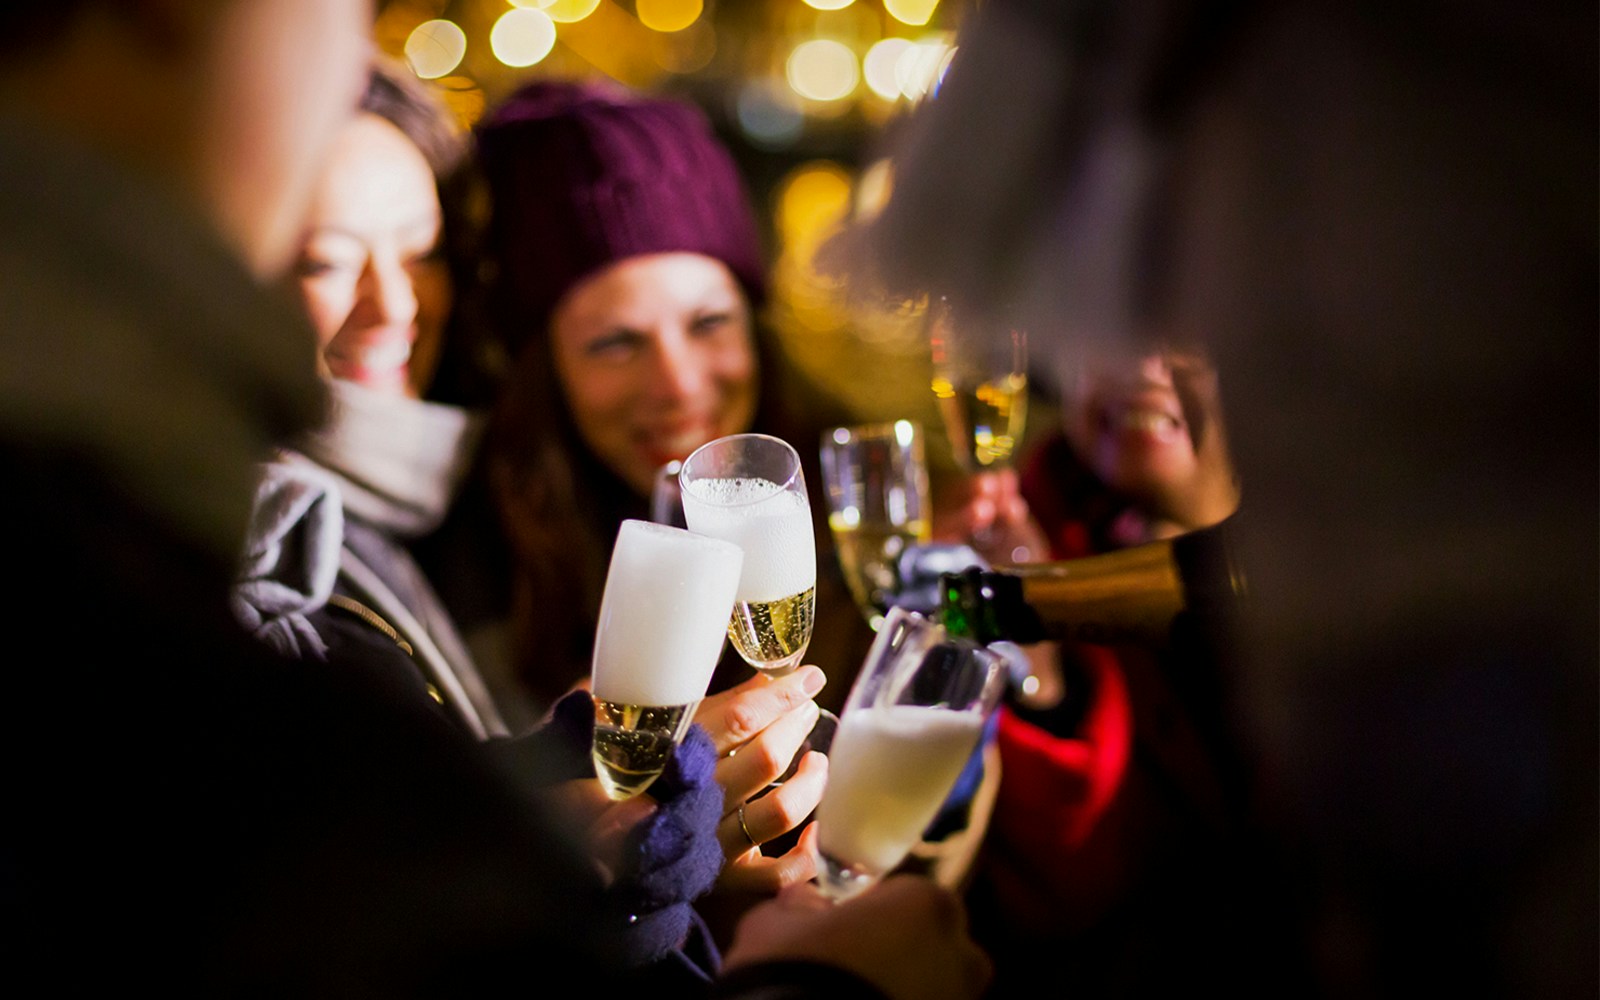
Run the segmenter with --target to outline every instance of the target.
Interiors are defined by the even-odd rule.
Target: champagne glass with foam
[[[828,783],[818,810],[818,886],[834,899],[848,898],[875,883],[904,860],[937,814],[981,740],[986,721],[998,704],[1005,682],[1004,660],[974,641],[952,635],[942,625],[902,609],[890,609],[853,686],[831,750]]]
[[[782,439],[758,434],[738,434],[717,439],[697,449],[683,464],[680,474],[684,512],[690,531],[735,543],[744,551],[744,563],[727,634],[745,661],[773,676],[783,676],[797,669],[811,638],[815,605],[816,559],[812,519],[798,453]]]
[[[773,436],[749,433],[721,437],[700,447],[685,460],[679,474],[683,509],[690,530],[737,544],[744,552],[744,561],[727,633],[734,647],[748,664],[776,678],[796,671],[812,636],[817,569],[813,523],[799,456],[791,445]],[[807,748],[826,751],[836,720],[824,710],[812,732]]]
[[[662,772],[674,746],[682,739],[708,686],[720,654],[743,563],[743,551],[732,543],[645,521],[626,520],[620,528],[610,564],[597,627],[592,666],[592,689],[596,713],[593,752],[597,775],[610,798],[621,800],[643,792]]]

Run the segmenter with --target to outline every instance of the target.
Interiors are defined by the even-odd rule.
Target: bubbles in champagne
[[[597,696],[609,701],[646,706],[678,705],[698,701],[704,694],[720,652],[740,576],[744,553],[734,544],[671,527],[633,520],[623,522],[612,556],[596,634],[593,665],[593,687]]]
[[[757,478],[726,478],[691,480],[683,497],[686,517],[693,531],[739,544],[746,556],[736,599],[743,601],[772,601],[792,596],[815,586],[816,573],[815,541],[809,508],[802,494],[786,490],[769,480]]]

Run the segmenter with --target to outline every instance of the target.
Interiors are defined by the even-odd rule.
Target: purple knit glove
[[[640,965],[658,959],[683,944],[693,922],[691,901],[710,890],[720,871],[724,856],[715,830],[722,814],[723,791],[713,778],[717,752],[704,728],[695,724],[673,753],[663,774],[647,790],[660,807],[631,831],[627,837],[621,869],[609,895],[623,914],[628,928],[626,945],[630,958]]]

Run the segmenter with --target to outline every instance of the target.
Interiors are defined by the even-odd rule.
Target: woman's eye
[[[294,269],[296,276],[303,278],[330,278],[340,276],[354,277],[360,273],[363,263],[357,261],[347,260],[334,256],[315,256],[303,255],[297,262]]]
[[[705,314],[695,317],[691,325],[691,332],[697,336],[710,336],[726,328],[733,321],[730,313],[719,312]]]
[[[585,354],[593,358],[609,360],[621,360],[631,356],[640,345],[642,337],[634,332],[625,330],[599,337],[589,342],[585,349]]]
[[[437,244],[412,253],[406,259],[407,266],[427,265],[442,262],[444,258],[443,247]]]
[[[335,269],[335,265],[330,262],[322,260],[302,257],[295,264],[295,274],[299,277],[307,278],[327,275]]]

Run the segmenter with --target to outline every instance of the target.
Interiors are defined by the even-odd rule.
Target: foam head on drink
[[[815,543],[810,511],[804,496],[761,478],[698,479],[690,483],[684,499],[686,517],[696,532],[736,543],[746,552],[736,599],[743,601],[774,601],[814,587],[816,575]]]
[[[787,490],[772,481],[760,478],[697,479],[687,484],[683,499],[686,518],[693,530],[738,544],[746,555],[736,595],[736,608],[728,634],[747,661],[762,668],[778,665],[793,667],[810,639],[816,577],[815,541],[809,507],[803,493]]]
[[[826,791],[817,811],[822,888],[838,897],[852,894],[900,864],[944,803],[981,737],[984,721],[983,712],[903,704],[860,708],[845,714],[829,754],[830,772]]]
[[[743,554],[737,545],[667,526],[629,519],[621,526],[609,569],[595,640],[592,689],[596,704],[595,759],[600,779],[614,799],[641,792],[664,766],[672,747],[686,730],[696,704],[703,697],[720,653],[743,563]]]

